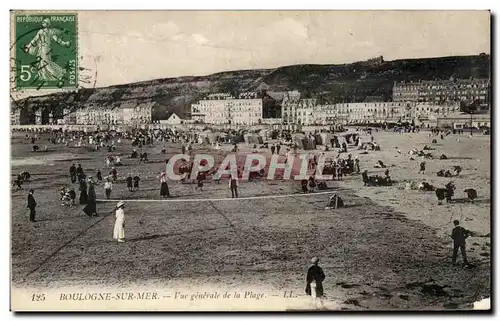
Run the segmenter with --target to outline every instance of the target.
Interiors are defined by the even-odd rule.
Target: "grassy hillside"
[[[423,80],[457,78],[487,78],[490,74],[490,55],[467,56],[395,60],[376,64],[365,62],[337,65],[297,65],[281,67],[274,69],[242,70],[218,73],[207,76],[168,78],[94,89],[82,89],[75,93],[61,93],[29,98],[15,102],[15,106],[32,110],[42,107],[49,107],[56,114],[64,107],[71,109],[98,105],[115,108],[123,104],[145,102],[156,102],[153,114],[153,119],[164,119],[171,111],[185,116],[189,111],[191,103],[195,102],[209,92],[237,92],[257,90],[263,86],[272,91],[298,90],[306,97],[315,97],[324,102],[347,102],[362,101],[368,96],[382,96],[385,101],[391,100],[393,81]]]

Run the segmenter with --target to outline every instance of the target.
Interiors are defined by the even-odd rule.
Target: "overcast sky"
[[[194,75],[205,75],[217,72],[240,69],[271,68],[293,64],[333,64],[357,61],[381,55],[387,60],[458,55],[470,55],[490,52],[490,35],[489,12],[485,11],[291,11],[248,12],[228,11],[223,12],[195,11],[79,11],[79,48],[82,58],[79,65],[98,71],[96,86],[105,86],[159,78]]]

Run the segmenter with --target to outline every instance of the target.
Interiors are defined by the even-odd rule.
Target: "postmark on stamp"
[[[14,68],[15,78],[15,87],[19,89],[31,89],[77,88],[78,84],[78,48],[77,13],[70,14],[40,13],[38,14],[16,14],[14,18],[15,38],[15,64]]]

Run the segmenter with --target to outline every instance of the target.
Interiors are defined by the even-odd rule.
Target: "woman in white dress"
[[[123,211],[124,205],[124,203],[125,202],[121,201],[117,203],[116,208],[116,219],[114,227],[113,238],[119,242],[125,242],[124,227],[124,209]]]

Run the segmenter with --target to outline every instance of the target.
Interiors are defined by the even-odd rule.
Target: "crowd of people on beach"
[[[123,180],[126,191],[133,193],[140,191],[141,176],[138,171],[129,170],[130,166],[142,164],[147,167],[151,161],[145,149],[156,146],[161,146],[160,158],[167,160],[167,143],[179,144],[182,154],[194,154],[201,141],[198,133],[192,131],[184,132],[172,130],[138,130],[127,132],[118,132],[102,131],[92,133],[59,131],[39,132],[28,132],[25,137],[35,148],[44,136],[52,147],[43,150],[56,149],[60,146],[75,148],[86,148],[87,153],[97,152],[103,149],[107,151],[102,170],[106,171],[104,177],[99,167],[93,176],[80,163],[71,165],[68,170],[68,186],[61,187],[59,195],[61,206],[71,208],[83,205],[82,211],[91,218],[98,215],[97,202],[101,199],[95,189],[102,186],[105,199],[111,201],[115,190]],[[305,193],[313,193],[319,190],[327,190],[332,188],[331,181],[343,181],[345,177],[359,177],[365,187],[382,187],[391,186],[395,183],[390,175],[390,166],[379,160],[373,166],[376,172],[370,175],[371,167],[368,163],[361,164],[360,155],[381,151],[381,146],[375,140],[376,133],[365,130],[364,134],[368,134],[370,139],[364,142],[358,135],[349,146],[346,142],[333,142],[322,150],[309,151],[306,156],[308,177],[300,180],[300,192]],[[190,175],[195,165],[192,161],[182,161],[177,169],[182,176],[181,184],[195,184],[194,190],[200,193],[204,192],[204,182],[211,178],[215,184],[219,184],[221,177],[216,177],[212,170],[198,171],[194,180]],[[318,265],[319,259],[314,257],[306,278],[306,293],[320,302],[324,292],[322,284],[325,278],[324,272]],[[290,136],[282,135],[276,142],[263,144],[266,154],[283,156],[284,162],[298,154],[297,145],[286,139]],[[468,266],[465,239],[471,234],[466,229],[460,226],[458,221],[454,221],[454,227],[451,237],[454,243],[452,263],[456,264],[458,250],[461,250],[463,265]],[[405,153],[398,149],[398,155],[407,155],[410,161],[421,158],[417,174],[424,175],[427,169],[425,161],[439,161],[447,158],[434,159],[430,152],[437,149],[434,143],[430,143],[432,147],[425,145],[421,151],[414,147]],[[112,237],[119,243],[125,242],[125,216],[126,201],[117,200],[115,208],[115,223]],[[444,199],[448,202],[452,201],[455,186],[452,181],[443,188],[436,188],[423,178],[416,188],[424,192],[435,190],[439,203]],[[238,167],[235,174],[226,178],[231,198],[242,197],[238,192],[243,172],[242,167]],[[160,199],[168,199],[172,196],[166,171],[162,171],[156,175]],[[326,209],[335,210],[349,206],[338,191],[329,197]],[[30,188],[26,205],[30,210],[29,220],[36,222],[36,208],[35,191]],[[450,168],[437,171],[436,177],[455,177],[461,174],[463,168],[459,165],[454,165]],[[22,170],[13,181],[13,188],[21,191],[24,182],[30,181],[31,174]],[[223,138],[210,145],[215,152],[222,153],[222,146],[230,144]],[[450,134],[432,130],[430,138],[435,143],[439,137],[442,141]],[[250,173],[249,180],[265,177],[265,169]],[[320,165],[323,175],[331,175],[331,180],[317,179],[317,171]],[[477,191],[468,188],[467,194],[471,200],[477,198]],[[130,156],[126,157],[116,150],[130,149]],[[238,144],[233,144],[228,153],[239,149]],[[411,130],[398,130],[399,134],[416,132]],[[406,182],[406,186],[415,189],[413,182]],[[330,152],[334,152],[333,157],[325,157]],[[257,148],[255,143],[252,148]]]

